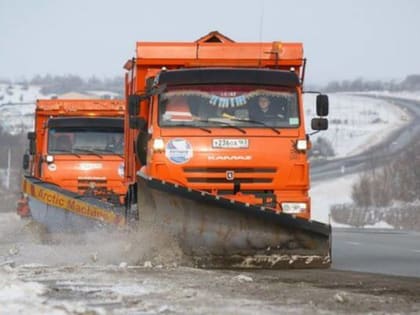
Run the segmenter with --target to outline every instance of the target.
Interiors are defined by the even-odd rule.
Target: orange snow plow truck
[[[23,192],[25,202],[18,203],[18,211],[23,217],[25,210],[29,212],[33,219],[43,224],[51,231],[76,230],[83,230],[92,228],[92,219],[102,223],[119,224],[125,222],[123,213],[126,190],[123,179],[124,169],[123,151],[124,137],[124,114],[125,102],[121,100],[73,100],[53,99],[51,100],[38,100],[36,104],[35,119],[35,132],[28,132],[29,148],[28,153],[24,155],[23,167],[26,173],[23,179]]]
[[[186,256],[191,258],[195,265],[210,267],[320,268],[330,266],[331,226],[311,220],[309,169],[307,153],[311,146],[305,127],[302,88],[305,64],[302,43],[238,43],[217,32],[212,32],[194,42],[137,42],[136,57],[125,63],[127,108],[125,119],[125,155],[126,159],[125,178],[129,184],[127,200],[144,228],[155,227],[158,233],[167,233],[176,240]],[[318,117],[311,120],[312,130],[327,130],[328,96],[319,94],[316,106]]]

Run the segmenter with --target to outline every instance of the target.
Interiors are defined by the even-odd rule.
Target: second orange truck
[[[20,211],[23,216],[22,209],[28,210],[35,220],[44,224],[51,231],[71,230],[75,231],[89,229],[97,223],[123,224],[124,220],[124,205],[126,190],[123,179],[124,169],[124,161],[123,157],[124,141],[123,117],[125,102],[120,100],[70,100],[53,99],[51,100],[37,100],[35,115],[35,131],[28,133],[29,143],[28,153],[24,157],[24,168],[26,172],[23,182],[23,190],[27,204],[20,203]]]

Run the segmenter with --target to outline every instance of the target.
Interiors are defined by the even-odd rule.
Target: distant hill
[[[124,81],[123,77],[119,77],[100,79],[94,76],[93,76],[88,79],[84,79],[76,75],[55,76],[47,75],[43,76],[37,75],[25,84],[41,86],[40,90],[42,94],[62,94],[72,92],[88,93],[92,91],[107,91],[117,95],[123,96]]]
[[[419,91],[420,89],[420,75],[418,74],[407,75],[406,78],[399,82],[395,80],[386,81],[380,80],[366,80],[362,78],[358,78],[353,80],[331,81],[323,88],[323,91],[328,92],[353,92],[376,91],[382,91],[399,92],[404,91],[408,92]]]

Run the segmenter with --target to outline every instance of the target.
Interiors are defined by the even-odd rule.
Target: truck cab
[[[24,158],[27,162],[23,165],[32,176],[48,183],[52,183],[63,189],[82,195],[87,195],[116,204],[123,204],[126,190],[123,180],[124,168],[123,152],[124,146],[124,123],[123,117],[124,105],[123,101],[106,100],[39,100],[37,104],[35,119],[35,132],[29,133],[30,147],[29,151],[30,155]]]
[[[162,92],[152,97],[148,119],[148,130],[142,135],[149,139],[146,146],[138,150],[138,155],[145,165],[143,172],[149,176],[233,200],[264,207],[310,219],[309,174],[309,167],[307,155],[309,144],[305,129],[300,79],[294,71],[244,68],[239,69],[223,68],[199,68],[194,69],[165,70],[158,73],[154,82],[155,86],[165,87]],[[145,143],[140,134],[139,143]]]

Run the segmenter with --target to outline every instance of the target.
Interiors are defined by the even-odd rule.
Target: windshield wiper
[[[86,149],[82,149],[76,148],[72,150],[76,151],[77,149],[77,152],[84,153],[86,153],[94,155],[100,157],[102,159],[103,157],[98,153],[92,150]]]
[[[110,149],[96,149],[96,151],[103,152],[112,153],[113,155],[117,155],[121,157],[122,159],[123,157],[123,155],[114,151]]]
[[[249,123],[262,125],[268,128],[269,128],[278,134],[280,134],[280,131],[279,131],[275,128],[271,126],[269,126],[263,122],[261,121],[254,120],[242,119],[237,118],[233,118],[230,120],[242,122],[247,122]]]
[[[235,129],[243,133],[244,134],[246,134],[246,131],[243,129],[237,126],[233,125],[228,122],[217,120],[209,120],[207,119],[203,120],[199,119],[201,120],[196,120],[194,121],[209,123],[215,123],[220,124],[226,127]]]
[[[64,149],[56,149],[55,148],[54,153],[66,153],[77,156],[78,158],[82,157],[80,155],[72,151]]]
[[[206,128],[189,123],[178,123],[174,125],[169,125],[167,126],[184,127],[196,127],[208,133],[212,133],[212,131]],[[206,122],[203,120],[195,120],[191,122],[197,122],[195,121],[202,122]]]

